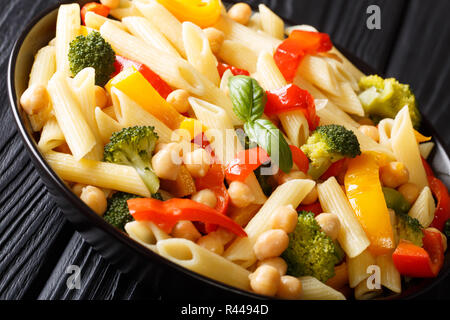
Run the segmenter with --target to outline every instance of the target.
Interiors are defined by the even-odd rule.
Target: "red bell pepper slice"
[[[430,188],[433,194],[437,200],[437,204],[434,219],[431,224],[431,226],[443,232],[445,224],[450,218],[450,198],[449,193],[447,188],[442,181],[435,177],[430,165],[428,164],[426,160],[422,158],[422,161],[427,175]]]
[[[432,278],[437,276],[443,265],[444,259],[444,250],[441,233],[426,230],[424,230],[423,248],[417,246],[406,240],[401,240],[392,256],[395,267],[401,275],[417,278]]]
[[[328,34],[323,33],[295,30],[291,34],[276,50],[274,57],[276,63],[283,75],[288,82],[292,82],[298,68],[304,57],[309,54],[314,54],[331,50],[333,46]]]
[[[125,58],[121,56],[116,56],[116,60],[114,64],[115,68],[115,73],[112,74],[111,78],[115,77],[118,74],[129,67],[134,66],[144,77],[163,98],[167,99],[168,95],[173,91],[171,87],[154,72],[144,64]]]
[[[226,178],[231,181],[237,181],[244,182],[251,173],[262,165],[270,160],[270,158],[265,150],[259,147],[254,148],[242,151],[237,154],[236,158],[229,162],[225,170]]]
[[[275,90],[267,91],[267,102],[264,111],[266,115],[271,116],[286,112],[298,110],[304,114],[308,122],[309,127],[311,131],[316,129],[319,124],[320,119],[316,114],[316,109],[314,99],[308,91],[304,90],[293,84],[290,84],[282,88]]]
[[[338,161],[333,163],[327,170],[320,178],[320,180],[326,181],[327,180],[331,177],[337,177],[341,174],[347,169],[348,165],[348,159],[342,159]]]
[[[300,205],[297,209],[298,212],[306,211],[307,212],[312,212],[316,216],[324,212],[319,201],[309,205]]]
[[[246,70],[240,69],[233,66],[231,66],[227,64],[219,62],[217,67],[221,79],[226,70],[230,70],[234,76],[241,75],[250,76],[250,73]]]
[[[110,8],[106,6],[99,3],[93,2],[84,5],[81,10],[81,17],[83,25],[85,25],[85,17],[88,11],[89,12],[93,12],[99,15],[106,17],[108,16],[110,12]]]
[[[291,145],[289,145],[292,154],[293,162],[295,163],[299,170],[307,174],[309,167],[309,160],[308,158],[302,150],[295,146]]]
[[[162,201],[150,198],[132,199],[127,201],[130,213],[136,221],[151,221],[158,225],[161,229],[167,233],[171,232],[176,223],[182,220],[195,221],[200,221],[206,223],[210,223],[218,225],[229,230],[240,237],[246,237],[247,235],[243,228],[238,224],[228,217],[219,213],[214,209],[202,204],[189,199],[171,199],[167,201]]]

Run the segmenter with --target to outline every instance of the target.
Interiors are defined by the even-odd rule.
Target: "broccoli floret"
[[[127,204],[127,200],[137,198],[141,198],[139,196],[127,193],[122,192],[118,192],[114,194],[108,200],[107,210],[103,217],[105,221],[117,228],[124,231],[124,226],[129,222],[134,220],[130,213],[129,214],[129,209]]]
[[[108,81],[111,75],[115,70],[114,64],[116,59],[115,54],[110,44],[105,41],[99,32],[94,31],[85,36],[79,36],[70,43],[70,48],[68,56],[69,59],[71,71],[74,77],[82,70],[86,68],[91,67],[95,69],[95,81],[97,86],[104,86]]]
[[[409,85],[399,83],[395,78],[384,79],[376,75],[372,75],[361,78],[359,82],[359,87],[361,91],[359,98],[367,114],[376,122],[377,122],[385,118],[394,118],[401,109],[407,105],[408,105],[411,118],[413,125],[417,130],[420,126],[421,116],[417,106],[416,99],[411,90]]]
[[[317,128],[308,139],[306,144],[301,147],[302,151],[307,155],[311,162],[310,170],[309,174],[316,179],[320,177],[328,168],[331,164],[344,158],[354,158],[361,154],[360,145],[356,136],[353,131],[347,129],[340,125],[325,125]]]
[[[125,128],[118,132],[114,133],[110,139],[110,143],[105,146],[104,151],[104,161],[117,164],[128,165],[134,167],[151,194],[155,194],[158,190],[160,185],[158,177],[153,172],[151,164],[152,153],[158,140],[158,136],[153,127],[149,126],[137,126],[133,127]]]
[[[393,210],[398,214],[406,214],[410,211],[411,205],[400,192],[396,190],[391,188],[383,187],[382,189],[386,203],[387,207]]]
[[[396,232],[399,240],[403,239],[410,241],[414,244],[421,247],[423,246],[423,228],[418,220],[406,214],[397,214],[396,217],[397,222],[396,223]]]
[[[314,217],[314,214],[310,212],[301,212],[298,218],[298,222],[295,231],[289,235],[289,247],[283,252],[282,256],[287,263],[288,267],[287,273],[296,277],[303,276],[312,276],[323,282],[325,282],[335,274],[334,267],[339,261],[339,254],[332,239],[323,232]]]

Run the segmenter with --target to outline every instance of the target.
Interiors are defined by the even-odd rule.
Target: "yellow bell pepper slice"
[[[207,129],[199,120],[191,118],[185,118],[181,124],[180,125],[179,129],[186,130],[186,132],[188,132],[190,136],[190,140],[194,139],[196,136],[207,131]]]
[[[389,212],[385,201],[379,176],[379,171],[380,165],[375,154],[364,154],[354,159],[350,159],[347,171],[345,177],[345,187],[348,199],[361,225],[365,231],[371,243],[368,249],[375,256],[387,254],[391,252],[395,249],[394,235]]]
[[[156,0],[161,4],[175,16],[175,17],[182,22],[189,21],[203,28],[209,27],[215,24],[219,20],[221,12],[221,2],[218,0]]]
[[[114,87],[121,91],[147,111],[164,123],[171,129],[174,130],[178,129],[185,118],[170,104],[163,98],[159,94],[138,70],[133,66],[124,70],[108,82],[105,88],[111,95],[111,88]]]
[[[431,137],[427,137],[418,132],[419,131],[414,130],[414,133],[417,143],[421,143],[430,141],[432,139]]]

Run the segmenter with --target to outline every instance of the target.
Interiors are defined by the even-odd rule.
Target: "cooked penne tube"
[[[105,22],[108,21],[115,24],[117,26],[125,31],[127,31],[127,29],[124,24],[116,20],[106,18],[106,17],[102,16],[91,11],[88,11],[85,16],[85,23],[86,27],[97,30],[98,31]]]
[[[302,291],[301,300],[346,300],[345,296],[340,292],[325,284],[313,277],[309,276],[305,276],[299,278],[302,284]]]
[[[153,25],[157,27],[163,35],[167,38],[183,57],[186,57],[186,53],[182,37],[182,26],[180,22],[163,6],[155,1],[151,1],[146,3],[136,2],[136,6],[143,16],[150,21]]]
[[[276,50],[277,47],[281,44],[281,40],[271,37],[264,36],[257,32],[249,28],[234,21],[228,17],[222,15],[218,22],[213,26],[223,32],[224,32],[227,40],[231,40],[239,42],[252,49],[258,56],[260,52],[265,51],[272,53]]]
[[[122,20],[123,25],[130,31],[130,33],[140,38],[149,44],[167,53],[176,57],[181,57],[178,52],[159,30],[158,28],[151,23],[148,19],[141,17],[127,17]]]
[[[184,22],[182,25],[182,35],[188,62],[196,68],[201,73],[217,86],[220,84],[220,78],[217,66],[217,60],[212,52],[207,38],[201,28],[190,22]]]
[[[370,266],[376,265],[376,259],[367,249],[357,256],[352,258],[347,257],[347,262],[349,281],[350,288],[354,288],[369,277],[371,275],[368,271]]]
[[[419,196],[411,208],[408,214],[413,218],[417,219],[424,228],[429,227],[434,219],[435,215],[436,207],[435,201],[430,189],[427,185],[421,192]]]
[[[59,9],[56,28],[56,41],[55,45],[56,51],[56,58],[57,70],[67,76],[71,76],[68,55],[71,41],[73,40],[79,35],[81,23],[80,6],[77,4],[69,4],[65,5],[61,5]]]
[[[96,143],[96,139],[92,131],[81,110],[80,106],[69,85],[68,79],[63,71],[57,71],[48,84],[48,91],[52,101],[54,113],[60,127],[65,137],[67,143],[75,159],[80,160],[92,150]]]
[[[41,152],[46,152],[52,150],[57,147],[63,144],[65,141],[64,135],[60,128],[56,119],[52,116],[45,124],[42,130],[38,145]]]
[[[97,106],[95,109],[95,118],[99,131],[100,136],[104,145],[108,143],[110,140],[110,138],[114,132],[116,132],[120,131],[123,127],[114,119],[107,114],[101,109]]]
[[[47,89],[48,82],[56,71],[56,51],[54,46],[46,46],[38,51],[35,58],[30,75],[29,83],[29,87],[36,86],[43,86]],[[50,102],[47,107],[35,114],[29,116],[30,123],[33,131],[37,132],[41,130],[45,124],[51,116],[52,106]]]
[[[320,204],[325,212],[333,213],[338,216],[341,224],[341,228],[338,236],[338,240],[343,249],[350,258],[353,258],[359,255],[368,248],[370,242],[358,220],[345,194],[335,178],[333,177],[318,186],[318,192]]]
[[[226,63],[241,69],[246,70],[250,73],[256,72],[256,68],[258,56],[252,49],[241,43],[237,41],[225,40],[222,45],[218,54],[218,57]]]
[[[52,168],[62,180],[105,188],[129,193],[139,195],[143,197],[151,197],[150,193],[133,167],[84,159],[78,160],[73,156],[66,154],[51,151],[43,155]]]
[[[284,21],[264,4],[260,4],[259,7],[260,21],[262,30],[273,37],[277,39],[284,40]]]
[[[160,254],[171,261],[191,270],[210,278],[238,288],[246,290],[250,289],[249,271],[210,251],[200,246],[189,240],[177,238],[162,240],[157,242],[157,249]]]
[[[405,106],[396,116],[391,133],[391,143],[393,152],[397,161],[402,162],[409,171],[410,182],[414,183],[421,189],[425,188],[428,184],[427,176],[421,159],[419,149],[410,117],[408,106]]]
[[[376,257],[376,263],[379,267],[381,272],[381,285],[396,293],[402,293],[401,282],[401,276],[394,264],[392,259],[392,255],[388,254],[389,255],[384,255]]]

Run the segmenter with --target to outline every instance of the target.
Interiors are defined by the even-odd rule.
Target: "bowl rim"
[[[43,19],[57,10],[62,4],[89,2],[81,0],[63,0],[42,10],[31,19],[22,29],[14,42],[8,62],[7,79],[7,87],[10,107],[18,130],[34,166],[40,170],[39,175],[44,174],[63,197],[85,217],[94,228],[99,228],[111,237],[132,249],[133,253],[138,255],[152,263],[157,263],[189,276],[199,281],[204,282],[217,288],[231,292],[241,299],[272,300],[272,298],[234,287],[190,270],[177,264],[147,248],[107,223],[95,213],[71,191],[46,161],[39,150],[33,137],[28,133],[19,110],[20,106],[16,93],[15,77],[17,58],[24,42],[32,29]],[[408,290],[383,298],[388,300],[400,298],[407,299],[414,299],[427,292],[433,288],[450,274],[450,267],[446,270],[442,270],[436,279],[424,279],[411,294],[407,294]],[[433,130],[427,119],[423,116],[426,126],[432,130],[433,137],[442,147],[446,155],[450,160],[450,153],[437,132]],[[374,71],[376,70],[369,66],[362,60],[351,55],[356,60]],[[346,49],[336,45],[347,57],[349,53]],[[68,215],[61,208],[66,220]],[[78,232],[77,224],[71,223]],[[97,246],[84,239],[95,248]],[[102,251],[95,249],[102,256]],[[121,270],[121,266],[115,265]],[[108,259],[109,263],[115,264]]]

